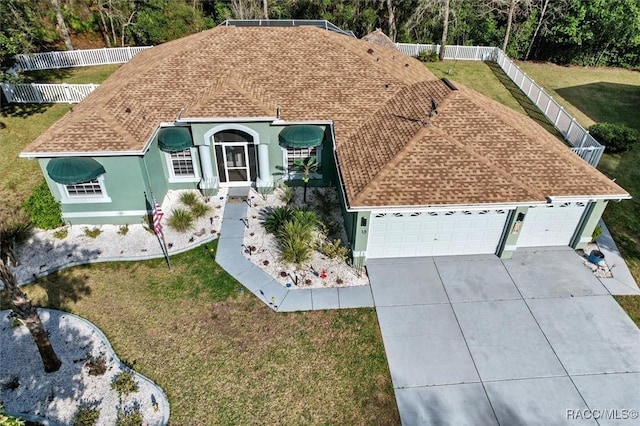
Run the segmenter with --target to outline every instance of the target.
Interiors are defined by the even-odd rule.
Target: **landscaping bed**
[[[283,285],[291,289],[353,286],[370,284],[364,267],[355,267],[350,264],[348,249],[345,244],[347,239],[340,207],[335,189],[330,187],[312,188],[307,189],[307,202],[304,201],[304,187],[291,187],[289,188],[277,188],[272,194],[261,195],[252,190],[250,197],[243,247],[245,257]],[[311,222],[316,215],[320,223],[312,229],[306,237],[304,229],[294,227],[290,229],[289,235],[282,237],[283,230],[272,232],[267,231],[269,217],[277,212],[292,211],[292,217],[298,212],[311,211]],[[296,262],[301,256],[308,259],[302,262]],[[283,244],[290,245],[283,249]]]

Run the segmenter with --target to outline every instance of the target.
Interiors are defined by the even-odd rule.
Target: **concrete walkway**
[[[520,250],[508,261],[492,256],[461,256],[426,258],[369,260],[368,270],[401,420],[404,425],[476,425],[577,424],[570,414],[580,410],[615,410],[621,416],[624,410],[640,410],[640,356],[640,331],[612,297],[606,287],[583,265],[581,257],[568,247]],[[579,420],[578,424],[597,424],[593,419]],[[599,424],[612,424],[601,419]]]
[[[612,278],[601,278],[600,280],[612,295],[640,295],[640,290],[637,284],[620,253],[617,246],[604,222],[601,219],[599,223],[603,234],[597,239],[597,243],[601,252],[605,255],[605,260],[610,269],[613,276]]]
[[[283,312],[373,307],[373,300],[370,285],[335,288],[305,289],[288,289],[274,279],[257,266],[243,256],[243,242],[248,206],[246,202],[228,202],[225,208],[215,261],[232,276],[275,311]]]

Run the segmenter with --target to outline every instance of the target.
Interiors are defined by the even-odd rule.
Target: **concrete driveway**
[[[404,425],[479,425],[638,424],[637,418],[621,422],[619,418],[635,416],[640,408],[640,331],[574,251],[567,247],[518,251],[511,260],[501,260],[494,256],[468,256],[369,260],[367,266],[401,419]]]

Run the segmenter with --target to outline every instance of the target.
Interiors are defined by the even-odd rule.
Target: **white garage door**
[[[508,217],[509,210],[484,210],[476,211],[401,212],[391,213],[372,213],[368,239],[367,258],[478,254],[491,254],[496,252]]]
[[[523,225],[517,243],[517,247],[528,247],[561,246],[569,245],[578,225],[580,222],[586,208],[586,203],[578,202],[568,203],[554,203],[542,206],[530,207],[524,219]]]

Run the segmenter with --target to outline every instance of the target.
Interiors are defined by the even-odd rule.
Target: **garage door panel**
[[[574,234],[583,216],[587,206],[586,203],[578,202],[573,203],[554,203],[547,206],[530,207],[526,214],[517,244],[518,247],[562,246],[569,245]]]
[[[477,211],[426,212],[377,214],[372,216],[367,251],[367,258],[385,257],[453,255],[462,254],[478,254],[495,253],[501,237],[508,215],[508,211],[486,210],[481,212]]]

